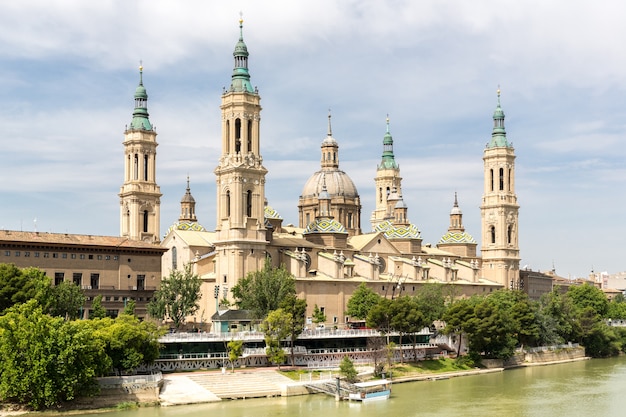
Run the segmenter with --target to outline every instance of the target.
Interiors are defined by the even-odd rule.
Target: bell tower
[[[139,84],[135,92],[135,107],[130,125],[126,127],[124,134],[124,182],[120,190],[120,235],[133,240],[139,240],[156,243],[160,242],[160,199],[162,195],[156,181],[156,149],[158,145],[156,141],[157,134],[149,119],[147,104],[148,96],[142,80],[143,67],[139,66]]]
[[[481,257],[483,277],[501,284],[507,288],[520,289],[519,272],[518,216],[519,208],[515,191],[515,153],[512,144],[507,141],[504,123],[505,117],[500,105],[500,90],[498,89],[498,103],[493,116],[494,124],[491,140],[485,148],[483,157],[484,165],[484,191],[481,208],[482,237]]]
[[[401,185],[400,168],[395,159],[393,148],[393,139],[389,129],[389,117],[386,118],[386,132],[383,139],[383,150],[381,162],[377,167],[375,182],[376,204],[375,209],[372,213],[371,218],[372,229],[375,230],[377,225],[386,220],[394,219],[395,202],[392,198],[398,199],[398,196],[402,195]],[[390,207],[392,202],[394,207]]]
[[[267,170],[262,164],[262,157],[260,151],[260,97],[257,89],[252,87],[248,67],[248,51],[243,39],[243,20],[239,20],[240,36],[234,50],[234,66],[230,87],[223,92],[221,105],[222,125],[222,150],[218,165],[215,169],[217,195],[216,248],[217,256],[216,283],[222,287],[220,297],[229,298],[229,291],[237,282],[249,272],[262,269],[265,260],[266,232],[264,221],[265,177]]]

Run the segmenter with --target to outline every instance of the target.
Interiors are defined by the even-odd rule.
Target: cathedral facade
[[[163,277],[190,262],[203,281],[201,305],[197,316],[188,319],[198,323],[206,323],[215,313],[226,309],[233,301],[231,289],[242,277],[263,267],[267,258],[273,266],[283,265],[295,276],[298,296],[307,300],[307,317],[311,317],[315,304],[327,315],[327,326],[343,327],[350,319],[345,313],[348,299],[362,282],[383,296],[392,297],[416,294],[424,284],[443,283],[453,297],[463,297],[488,293],[501,288],[519,288],[518,204],[515,189],[514,148],[507,142],[499,91],[491,140],[484,151],[484,191],[481,208],[482,224],[481,254],[477,255],[477,242],[464,228],[457,195],[450,212],[450,227],[436,246],[423,245],[419,228],[408,219],[408,208],[403,199],[400,167],[395,158],[389,120],[382,136],[382,155],[380,164],[373,167],[376,204],[370,219],[372,232],[363,233],[361,222],[361,200],[353,181],[339,166],[339,143],[332,134],[330,113],[328,119],[328,132],[321,144],[320,170],[312,174],[303,187],[297,203],[299,223],[297,227],[283,225],[281,216],[268,205],[265,196],[266,170],[261,154],[262,146],[260,93],[251,85],[247,47],[243,38],[243,26],[240,20],[239,37],[234,50],[234,67],[229,88],[224,90],[221,99],[221,153],[215,169],[217,218],[215,231],[210,232],[198,223],[188,181],[186,192],[181,200],[181,217],[168,230],[161,243],[167,250],[162,265]],[[156,134],[145,124],[131,125],[125,145],[127,160],[125,182],[120,193],[122,234],[136,236],[140,239],[152,238],[151,219],[158,219],[160,195],[152,171],[157,161],[150,158],[156,146]],[[136,170],[140,173],[148,171],[144,179],[133,176]],[[136,110],[140,119],[142,106],[139,101]]]

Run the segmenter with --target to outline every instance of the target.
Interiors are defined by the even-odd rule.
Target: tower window
[[[490,171],[490,191],[494,191],[494,173],[492,168]]]
[[[145,154],[144,157],[144,177],[144,181],[148,181],[148,162],[149,158],[147,154]]]
[[[231,199],[230,192],[231,191],[227,190],[226,195],[226,216],[229,217],[230,217],[231,213]]]
[[[348,228],[352,228],[353,226],[353,218],[352,213],[348,213],[347,220]]]
[[[248,120],[247,125],[247,147],[246,151],[249,152],[253,151],[252,150],[252,121]]]
[[[383,200],[383,193],[382,188],[383,187],[379,188],[379,202],[382,202]]]
[[[246,214],[248,217],[252,217],[252,193],[249,189],[246,193]]]
[[[490,226],[491,243],[494,244],[496,243],[496,239],[495,226]]]
[[[235,122],[235,153],[240,153],[241,151],[241,119],[236,119]]]
[[[135,154],[134,157],[134,165],[133,172],[134,170],[133,179],[136,180],[138,179],[139,166],[138,158],[138,154]]]
[[[177,270],[177,248],[178,247],[174,246],[172,248],[172,270]]]
[[[512,191],[511,184],[511,170],[509,167],[508,172],[508,179],[507,177],[508,183],[508,191]]]
[[[143,232],[146,233],[148,232],[148,212],[146,209],[143,213]]]
[[[504,170],[505,169],[501,168],[499,170],[499,189],[500,191],[504,190]]]
[[[228,119],[226,122],[226,129],[225,127],[226,135],[226,147],[225,151],[226,153],[230,153],[230,122]]]
[[[507,231],[507,243],[510,244],[512,243],[512,225],[509,225]]]

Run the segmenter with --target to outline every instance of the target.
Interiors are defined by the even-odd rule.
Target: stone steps
[[[284,390],[283,386],[294,382],[290,379],[283,376],[274,371],[247,371],[237,370],[236,372],[214,373],[190,374],[186,376],[198,385],[220,398],[225,399],[264,397],[280,396]]]

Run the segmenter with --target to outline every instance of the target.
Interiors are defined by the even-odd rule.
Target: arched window
[[[347,221],[348,227],[349,228],[353,228],[353,218],[352,213],[348,213]]]
[[[227,190],[226,195],[226,216],[229,217],[230,217],[231,213],[231,199],[230,192],[231,191]]]
[[[494,174],[493,169],[490,169],[490,191],[494,191]]]
[[[226,153],[230,153],[230,138],[231,134],[230,129],[230,122],[228,119],[226,122],[226,129],[225,127],[226,133],[226,147],[225,151]]]
[[[512,225],[509,225],[507,231],[507,243],[510,244],[512,243]]]
[[[138,175],[139,169],[138,154],[135,154],[134,156],[133,179],[136,180],[138,179]]]
[[[496,243],[496,239],[495,226],[490,226],[491,243],[494,244]]]
[[[508,172],[508,178],[507,176],[508,183],[507,188],[508,186],[508,191],[512,191],[511,184],[511,170],[509,167]]]
[[[143,232],[146,233],[148,232],[148,211],[146,210],[144,210],[143,215]]]
[[[381,186],[379,189],[379,202],[382,202],[383,200],[383,191]]]
[[[174,247],[172,247],[172,269],[175,270],[177,269],[177,249],[174,245]]]
[[[504,190],[504,170],[505,169],[501,168],[499,170],[499,189],[500,191]]]
[[[235,120],[235,153],[240,153],[241,151],[241,121],[239,118]]]
[[[252,121],[248,120],[247,125],[247,147],[246,151],[248,152],[252,152]]]
[[[246,214],[248,217],[252,217],[252,193],[249,189],[246,193]]]
[[[144,165],[143,169],[144,173],[144,181],[148,181],[148,162],[149,158],[147,154],[144,154]]]

